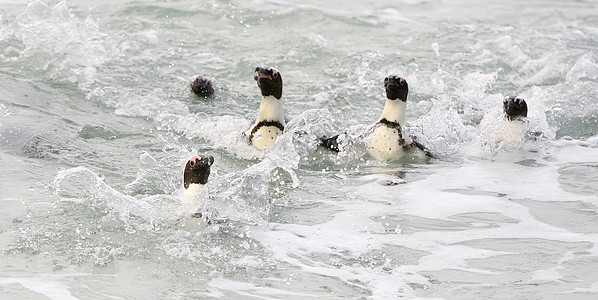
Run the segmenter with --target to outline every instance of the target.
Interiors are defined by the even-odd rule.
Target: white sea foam
[[[305,293],[290,292],[285,290],[259,286],[250,283],[235,281],[223,278],[210,280],[207,296],[218,297],[225,296],[218,290],[222,289],[227,291],[231,291],[240,296],[262,299],[271,299],[271,297],[315,297],[316,295]]]
[[[30,278],[19,278],[15,277],[11,278],[0,278],[0,285],[18,284],[29,290],[48,298],[59,300],[64,299],[68,300],[71,299],[75,300],[80,298],[74,297],[69,290],[69,286],[66,284],[56,280],[58,276],[43,276],[36,278],[32,277]]]
[[[595,294],[598,293],[598,282],[594,282],[590,287],[586,288],[577,288],[570,290],[561,292],[565,295],[574,294],[588,294],[590,297]]]
[[[591,242],[596,238],[596,234],[578,234],[537,221],[526,206],[508,200],[529,197],[546,201],[583,201],[596,204],[597,196],[581,197],[564,192],[556,181],[556,167],[551,174],[546,168],[536,169],[524,166],[512,165],[512,161],[479,161],[467,163],[461,167],[441,170],[425,179],[402,186],[381,188],[378,182],[372,182],[361,185],[356,189],[355,201],[335,204],[344,208],[338,211],[329,222],[313,225],[271,224],[268,232],[257,231],[252,234],[263,244],[267,245],[277,258],[307,272],[333,277],[343,280],[362,282],[372,290],[375,298],[385,298],[395,295],[414,296],[413,290],[406,282],[428,284],[426,279],[416,274],[442,270],[462,270],[468,272],[492,275],[497,273],[470,267],[467,262],[474,259],[485,259],[510,253],[473,248],[459,244],[477,240],[543,238],[568,242]],[[495,228],[469,228],[441,233],[430,231],[425,231],[408,234],[386,234],[380,223],[373,222],[373,218],[388,215],[399,215],[416,216],[431,220],[452,220],[457,215],[495,213],[517,221],[501,224]],[[323,255],[358,257],[373,251],[382,251],[388,244],[403,247],[412,247],[428,253],[415,264],[393,268],[391,272],[367,268],[359,265],[338,269],[331,265],[319,264],[315,267],[311,257],[316,253]],[[531,280],[558,280],[558,272],[547,270],[538,270]],[[388,201],[387,205],[378,201]]]

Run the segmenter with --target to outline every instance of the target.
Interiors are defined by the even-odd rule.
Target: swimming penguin
[[[419,143],[409,136],[404,137],[402,130],[406,122],[406,116],[405,111],[408,92],[408,85],[405,79],[399,76],[391,75],[384,79],[384,86],[386,91],[387,99],[383,110],[377,122],[372,125],[364,137],[364,141],[371,156],[378,160],[391,160],[398,159],[406,154],[411,153],[416,149],[420,150],[427,156],[433,157],[432,153]],[[337,141],[338,135],[329,139],[322,139],[323,146],[335,152],[339,152]]]
[[[259,150],[270,149],[278,136],[282,135],[286,124],[283,112],[281,96],[282,96],[283,81],[280,73],[277,69],[270,67],[266,68],[256,67],[254,79],[257,81],[257,84],[261,91],[262,97],[260,108],[255,123],[246,131],[242,134],[248,139],[248,143],[252,145]]]
[[[524,99],[514,96],[509,96],[504,98],[503,105],[504,120],[498,129],[497,135],[498,141],[501,141],[505,149],[513,148],[519,148],[528,134],[528,121],[527,116],[528,110],[527,105]]]
[[[525,100],[516,96],[508,96],[503,99],[503,111],[501,115],[490,113],[483,119],[480,125],[481,136],[480,140],[482,147],[494,152],[501,150],[513,150],[518,149],[524,144],[526,140],[535,140],[544,135],[540,132],[530,132],[529,127],[529,122],[527,117],[528,113],[528,108]]]
[[[208,78],[204,76],[196,75],[190,80],[189,85],[192,92],[198,96],[206,98],[212,96],[214,93],[214,89],[212,83],[212,81]]]
[[[213,156],[207,156],[197,155],[188,160],[184,169],[183,184],[185,189],[183,193],[182,200],[185,203],[189,203],[195,201],[195,199],[199,199],[204,186],[207,182],[210,174],[211,165],[215,162]]]

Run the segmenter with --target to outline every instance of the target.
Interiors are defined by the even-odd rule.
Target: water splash
[[[160,123],[159,130],[183,132],[188,139],[199,138],[209,141],[214,147],[224,149],[240,158],[246,159],[261,158],[263,155],[263,151],[259,151],[249,144],[242,134],[250,125],[249,121],[245,119],[230,115],[209,117],[204,114],[190,115],[180,114],[163,114],[159,116]]]
[[[69,9],[67,3],[63,1],[51,6],[41,1],[31,1],[23,12],[9,25],[0,30],[0,45],[8,45],[0,55],[0,60],[14,68],[20,67],[32,77],[38,77],[40,72],[49,79],[61,82],[75,83],[82,89],[87,89],[93,84],[100,68],[107,59],[118,54],[117,50],[110,43],[107,36],[101,32],[91,18],[81,20],[74,16]]]
[[[509,121],[500,112],[490,113],[482,120],[480,126],[481,147],[493,154],[495,154],[501,151],[510,151],[521,148],[525,140],[529,125],[527,120],[523,121]]]
[[[101,213],[99,216],[115,214],[128,230],[149,230],[154,226],[168,226],[187,212],[181,211],[177,201],[170,195],[153,195],[139,198],[123,194],[107,184],[101,177],[86,167],[76,167],[59,172],[51,184],[55,194],[60,200],[82,204],[90,208],[98,209]]]
[[[432,101],[432,108],[427,114],[412,122],[408,122],[409,126],[407,131],[411,134],[417,137],[417,140],[428,148],[439,157],[449,156],[457,152],[465,143],[471,139],[473,129],[465,124],[462,113],[460,114],[454,104],[446,97],[441,97],[441,99]]]

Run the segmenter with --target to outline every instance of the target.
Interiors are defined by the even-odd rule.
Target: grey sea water
[[[300,1],[0,1],[0,299],[336,299],[595,299],[598,295],[598,69],[598,4],[594,1]],[[239,137],[255,118],[261,97],[252,75],[256,66],[279,68],[284,80],[283,102],[286,115],[291,119],[286,132],[302,131],[311,136],[360,131],[378,118],[385,101],[382,79],[389,74],[403,75],[409,83],[407,128],[440,158],[376,163],[358,146],[336,157],[285,134],[265,155],[254,150]],[[182,174],[185,161],[198,152],[216,157],[201,209],[217,222],[208,225],[180,222],[190,213],[181,208]],[[503,97],[518,94],[528,102],[530,131],[542,133],[540,139],[523,141],[518,147],[486,146],[500,131],[493,122],[500,115]],[[209,75],[217,85],[215,98],[198,99],[187,88],[188,80],[195,74]]]

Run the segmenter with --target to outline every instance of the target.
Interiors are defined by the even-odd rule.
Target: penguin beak
[[[268,70],[260,67],[257,67],[255,70],[255,74],[254,78],[257,82],[259,79],[259,78],[263,78],[271,80],[273,80],[273,76],[267,73]],[[271,70],[270,72],[272,72]]]

